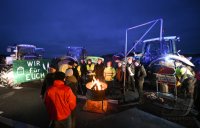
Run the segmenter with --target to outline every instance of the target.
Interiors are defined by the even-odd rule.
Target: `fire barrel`
[[[101,101],[104,100],[105,96],[105,91],[107,88],[107,84],[103,82],[101,82],[97,81],[100,83],[91,82],[87,83],[86,86],[87,90],[86,97],[91,100],[97,101]]]

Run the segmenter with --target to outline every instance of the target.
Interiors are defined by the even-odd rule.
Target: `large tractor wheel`
[[[6,66],[2,67],[0,75],[0,81],[2,85],[2,86],[7,87],[14,87],[18,85],[16,84],[14,84],[14,77],[12,65],[4,65]]]

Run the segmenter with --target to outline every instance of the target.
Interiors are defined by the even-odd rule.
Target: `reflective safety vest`
[[[116,74],[116,72],[114,68],[112,67],[106,67],[104,70],[104,75],[105,81],[113,81]]]
[[[189,77],[194,77],[194,74],[186,67],[179,67],[181,68],[177,68],[176,71],[176,75],[180,81],[180,82],[184,82],[182,81],[186,79]]]
[[[79,76],[81,76],[81,67],[80,64],[77,68]]]
[[[96,65],[92,64],[90,65],[88,64],[86,65],[87,71],[87,72],[92,73],[94,70],[94,66]]]

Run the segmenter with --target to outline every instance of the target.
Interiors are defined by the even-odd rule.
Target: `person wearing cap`
[[[40,94],[41,98],[43,99],[47,88],[52,85],[53,85],[54,78],[54,74],[56,71],[56,67],[53,65],[51,65],[49,69],[48,73],[45,77],[43,83]]]
[[[143,101],[143,87],[144,79],[147,75],[146,71],[144,67],[140,62],[139,60],[136,60],[134,64],[135,64],[135,76],[134,74],[136,88],[137,88],[139,96],[139,103],[142,103]]]
[[[73,74],[73,70],[71,69],[67,69],[65,73],[66,78],[65,79],[65,85],[69,86],[72,90],[74,94],[76,97],[77,100],[78,88],[78,83],[76,78]],[[73,110],[71,114],[72,122],[72,128],[75,128],[76,112],[76,110]]]
[[[98,58],[97,64],[95,65],[94,70],[95,75],[96,79],[99,79],[101,81],[105,81],[104,78],[104,67],[105,69],[103,62],[101,58]]]
[[[108,60],[106,68],[104,70],[104,77],[106,82],[108,86],[106,93],[107,96],[111,96],[113,95],[112,91],[114,82],[113,84],[114,80],[114,78],[116,74],[115,68],[113,66],[112,68],[112,63],[113,62],[109,61]]]
[[[69,86],[72,90],[75,95],[76,96],[77,96],[78,88],[78,83],[76,78],[73,74],[73,70],[71,69],[67,69],[65,73],[66,79],[65,80],[65,84]]]
[[[87,71],[87,81],[90,82],[93,80],[94,72],[94,66],[96,65],[93,64],[91,59],[89,59],[88,58],[86,67]]]
[[[49,87],[45,95],[44,101],[47,112],[51,121],[50,124],[50,128],[70,128],[72,127],[71,114],[74,109],[75,109],[76,105],[76,97],[72,91],[70,87],[66,86],[64,82],[65,78],[65,74],[62,72],[56,72],[55,75],[55,79],[52,86]]]
[[[127,60],[128,61],[126,67],[127,78],[128,82],[128,87],[127,85],[126,89],[129,90],[135,91],[136,90],[135,87],[135,81],[134,77],[135,73],[135,66],[133,62],[133,57],[128,57]]]

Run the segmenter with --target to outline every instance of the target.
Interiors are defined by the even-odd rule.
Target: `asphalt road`
[[[49,123],[48,116],[44,105],[39,95],[40,93],[41,84],[38,80],[37,82],[33,82],[24,84],[22,89],[19,90],[3,88],[0,88],[0,128],[10,128],[2,123],[9,123],[18,128],[26,128],[30,127],[35,128],[33,127],[47,128]],[[178,124],[169,121],[161,117],[150,114],[152,111],[144,112],[146,111],[145,107],[141,107],[137,105],[132,104],[123,106],[120,106],[116,104],[109,103],[107,112],[103,114],[94,113],[83,111],[83,107],[85,103],[85,99],[79,99],[78,102],[76,120],[76,128],[105,128],[109,127],[122,128],[122,127],[126,128],[139,127],[158,128],[162,127],[169,128],[180,128],[185,127]],[[192,127],[197,127],[197,125],[193,125]],[[189,128],[190,126],[185,125]],[[151,108],[154,109],[156,108]]]

